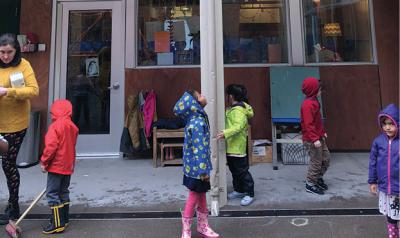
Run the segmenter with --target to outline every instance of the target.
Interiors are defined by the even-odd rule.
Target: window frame
[[[285,26],[286,30],[285,29],[286,37],[287,57],[287,62],[281,63],[237,63],[239,64],[233,63],[224,63],[224,67],[231,68],[236,68],[255,67],[263,67],[280,66],[284,66],[293,65],[292,55],[291,42],[291,33],[290,28],[291,30],[290,23],[290,14],[289,10],[290,10],[289,2],[293,0],[283,0],[285,8],[284,9],[285,17],[286,22]]]
[[[378,65],[376,44],[375,23],[374,19],[373,4],[373,0],[368,0],[369,15],[371,36],[372,58],[372,62],[323,62],[315,63],[317,62],[306,63],[304,30],[305,30],[303,13],[303,0],[284,0],[285,6],[286,30],[286,44],[288,55],[288,63],[248,63],[228,64],[224,63],[224,67],[229,68],[263,67],[280,66],[332,66],[355,65]],[[156,69],[179,68],[200,68],[202,64],[194,65],[166,65],[160,66],[156,65],[146,66],[142,66],[138,65],[137,40],[138,19],[137,19],[139,8],[139,0],[126,0],[126,8],[125,43],[126,47],[125,56],[125,68],[132,69]],[[132,32],[132,25],[134,30]]]
[[[126,13],[125,34],[125,39],[126,37],[125,46],[125,68],[137,68],[137,33],[138,25],[137,27],[138,5],[138,0],[126,0],[125,15]],[[133,25],[133,29],[132,31],[132,27]]]
[[[378,63],[376,51],[375,23],[374,22],[373,5],[372,0],[367,0],[368,2],[368,6],[370,25],[371,39],[372,61],[370,62],[355,61],[349,62],[312,62],[308,63],[306,59],[306,53],[305,44],[306,40],[304,36],[305,27],[304,24],[304,15],[303,0],[296,0],[300,2],[300,11],[301,12],[297,11],[300,15],[302,33],[303,35],[301,40],[303,45],[302,49],[303,59],[303,65],[306,66],[334,66],[357,65],[377,65]],[[293,49],[298,51],[300,49]]]

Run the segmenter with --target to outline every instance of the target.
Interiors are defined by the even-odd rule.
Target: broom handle
[[[15,225],[17,226],[24,218],[36,204],[42,197],[45,194],[46,190],[45,188],[35,199],[30,205],[24,212],[16,222]]]

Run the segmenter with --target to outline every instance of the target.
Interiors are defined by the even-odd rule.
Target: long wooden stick
[[[16,222],[15,225],[17,226],[24,218],[36,204],[42,197],[45,194],[46,190],[45,188],[35,199],[30,205],[24,212]]]

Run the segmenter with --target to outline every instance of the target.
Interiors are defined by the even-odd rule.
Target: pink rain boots
[[[193,220],[193,218],[187,218],[182,216],[182,233],[181,238],[191,238],[191,227]]]
[[[174,151],[172,147],[167,147],[165,150],[165,159],[167,160],[171,160],[175,159]]]
[[[172,147],[170,147],[169,154],[169,159],[171,160],[175,159],[174,151]]]
[[[399,238],[399,231],[398,224],[393,224],[389,223],[387,224],[388,236],[390,238]]]
[[[208,221],[208,213],[204,213],[197,210],[197,231],[202,238],[217,238],[220,236],[212,230],[209,226]]]
[[[169,154],[169,150],[172,148],[168,147],[166,148],[165,149],[165,158],[164,156],[165,160],[170,160]]]

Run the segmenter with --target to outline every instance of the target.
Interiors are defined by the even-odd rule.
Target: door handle
[[[115,90],[119,89],[120,85],[119,82],[114,82],[113,81],[112,86],[108,87],[109,90],[114,89]]]

